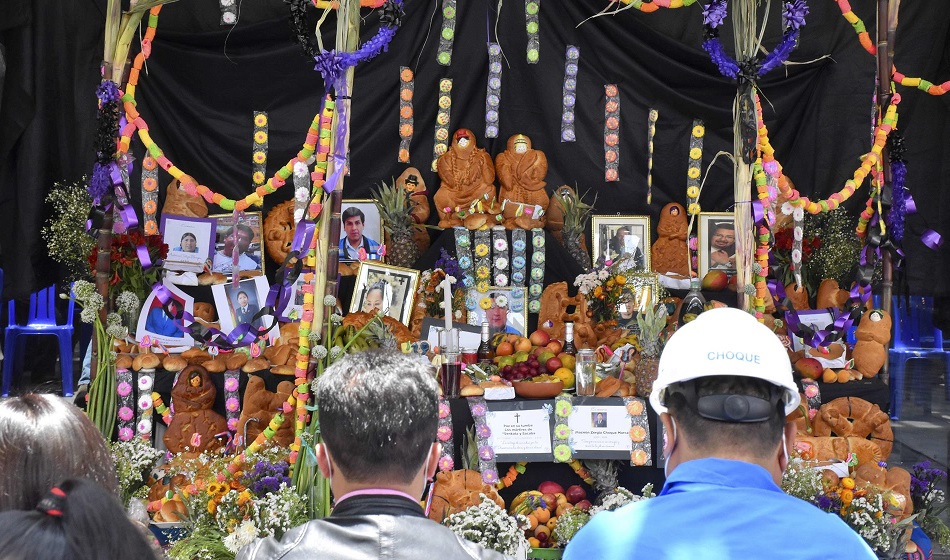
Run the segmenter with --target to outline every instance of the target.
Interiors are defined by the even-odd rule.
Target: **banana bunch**
[[[509,510],[510,514],[518,514],[527,515],[539,507],[547,509],[547,505],[541,492],[537,490],[524,491],[517,495],[512,501]]]
[[[364,333],[359,333],[357,329],[352,325],[348,325],[337,328],[333,338],[331,347],[336,346],[343,348],[349,344],[348,353],[355,353],[369,349],[375,348],[379,346]]]
[[[639,351],[641,348],[636,334],[631,333],[619,338],[610,345],[611,350],[616,350],[621,347],[627,344],[631,344],[637,348]]]

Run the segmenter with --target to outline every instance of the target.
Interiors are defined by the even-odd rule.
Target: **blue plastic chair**
[[[908,362],[915,359],[943,359],[948,382],[950,379],[950,354],[944,350],[942,332],[933,326],[933,297],[911,296],[906,307],[904,297],[893,296],[891,313],[893,326],[892,344],[888,352],[890,393],[891,397],[891,420],[899,420],[904,396],[904,387]],[[911,379],[914,395],[921,395],[931,389],[921,375],[916,375]],[[947,398],[950,398],[950,386],[947,386]]]
[[[69,397],[73,395],[73,368],[72,350],[73,320],[75,301],[69,300],[66,324],[57,324],[55,303],[57,295],[56,285],[53,285],[30,295],[29,316],[25,325],[17,325],[15,313],[15,301],[11,300],[8,304],[8,325],[5,329],[4,356],[2,371],[2,397],[9,396],[14,369],[21,373],[27,335],[54,335],[58,338],[60,354],[60,365],[64,396]]]

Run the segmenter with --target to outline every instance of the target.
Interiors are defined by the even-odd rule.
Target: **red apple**
[[[556,355],[562,352],[563,346],[562,342],[556,339],[552,339],[547,345],[548,349]]]
[[[582,500],[585,500],[587,496],[586,492],[582,486],[578,485],[572,485],[565,491],[565,495],[569,503],[576,504]]]
[[[823,366],[816,358],[800,358],[794,365],[794,369],[804,377],[810,379],[819,379],[823,373]]]
[[[564,490],[563,486],[556,482],[552,481],[543,481],[538,487],[538,491],[542,492],[542,494],[550,494],[555,495],[559,493],[563,494]]]
[[[592,503],[588,500],[587,499],[583,499],[575,504],[575,507],[582,510],[583,511],[587,511],[592,507]]]
[[[553,373],[563,366],[561,360],[556,357],[552,357],[545,362],[545,367],[549,373]]]
[[[530,334],[529,338],[532,344],[536,346],[543,346],[547,345],[550,341],[550,335],[546,332],[539,329]]]

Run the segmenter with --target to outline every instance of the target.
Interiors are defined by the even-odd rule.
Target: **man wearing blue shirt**
[[[342,235],[339,244],[339,260],[344,261],[354,261],[359,260],[359,250],[364,249],[368,259],[376,259],[379,248],[379,243],[363,234],[365,223],[365,214],[356,206],[346,208],[341,215]]]
[[[876,559],[864,540],[838,517],[783,492],[779,486],[794,441],[795,427],[785,422],[786,415],[798,406],[800,399],[785,350],[776,336],[747,312],[726,308],[707,311],[675,332],[662,353],[650,401],[664,426],[667,480],[660,495],[612,511],[599,513],[569,542],[564,559],[736,559],[753,558],[784,559]]]

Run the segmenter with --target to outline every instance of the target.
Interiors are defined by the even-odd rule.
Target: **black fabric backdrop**
[[[435,61],[442,16],[437,0],[407,0],[403,25],[386,54],[357,68],[353,98],[350,175],[345,182],[346,198],[367,198],[372,185],[398,175],[398,69],[403,65],[415,69],[415,132],[411,147],[412,164],[422,170],[431,193],[439,184],[431,171],[437,84],[443,76],[454,79],[451,129],[469,127],[489,154],[497,155],[511,134],[524,133],[549,157],[548,187],[568,183],[596,200],[596,214],[648,214],[654,217],[669,200],[684,202],[689,128],[694,117],[706,121],[704,167],[719,150],[731,151],[733,83],[721,77],[700,47],[702,32],[700,6],[645,14],[630,10],[577,25],[607,4],[595,1],[543,3],[540,14],[541,63],[526,64],[523,4],[488,0],[459,3],[452,65],[446,68]],[[170,3],[161,13],[156,41],[136,95],[152,136],[178,166],[212,188],[236,199],[250,191],[252,111],[264,110],[270,115],[269,172],[273,172],[299,150],[324,90],[319,74],[291,38],[284,4],[277,0],[242,4],[239,22],[233,29],[220,26],[217,1]],[[0,230],[7,296],[20,297],[56,276],[38,231],[47,213],[42,198],[55,180],[74,179],[91,170],[98,63],[101,53],[104,1],[5,0],[0,17]],[[775,71],[760,82],[770,136],[787,173],[804,194],[818,198],[840,189],[870,145],[875,60],[863,50],[834,3],[813,1],[800,46],[790,58],[795,64]],[[927,227],[947,235],[947,109],[948,100],[901,87],[900,126],[908,140],[909,182],[921,213],[908,219],[908,279],[914,293],[949,293],[947,248],[934,253],[915,238]],[[905,2],[901,9],[895,64],[908,76],[923,75],[938,83],[950,78],[947,36],[950,19],[948,2]],[[603,182],[604,84],[618,83],[621,94],[620,182]],[[488,39],[497,40],[505,51],[499,139],[483,138]],[[577,44],[581,53],[577,108],[577,142],[559,142],[565,48]],[[722,158],[711,169],[701,201],[705,210],[728,210],[732,202],[731,167]],[[655,145],[653,205],[646,205],[646,118],[650,107],[660,110]],[[763,43],[769,49],[780,35],[778,3],[773,3]],[[854,0],[852,6],[874,32],[873,0]],[[364,10],[363,38],[376,33],[377,15]],[[292,196],[288,186],[266,200],[264,210]],[[334,14],[324,26],[324,45],[333,46]],[[860,190],[848,207],[853,211],[863,205],[867,190]],[[732,40],[727,23],[722,41],[731,52]],[[145,150],[137,139],[132,152],[139,159]]]

